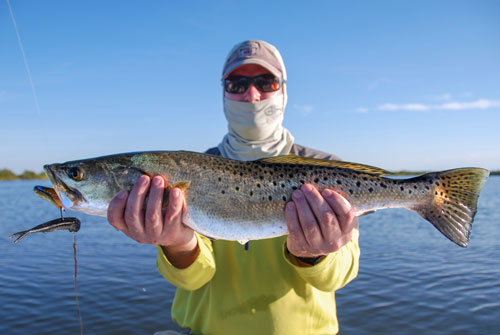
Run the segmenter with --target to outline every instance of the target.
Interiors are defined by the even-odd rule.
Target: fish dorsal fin
[[[383,169],[371,166],[355,163],[343,161],[319,159],[299,156],[291,154],[288,155],[278,156],[257,160],[260,162],[278,164],[310,165],[315,166],[322,166],[339,168],[348,169],[380,176],[385,175],[389,175],[392,173]]]

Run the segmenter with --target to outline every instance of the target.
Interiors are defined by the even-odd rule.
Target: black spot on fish
[[[258,188],[261,188],[261,184],[259,182],[257,185]]]
[[[373,188],[370,187],[368,190],[371,194],[373,192]]]
[[[409,190],[409,194],[413,193],[411,192],[413,191]]]
[[[237,192],[238,190],[239,192],[240,188],[238,186],[235,188]]]
[[[434,183],[436,184],[434,185],[439,186],[439,183],[437,182]]]
[[[282,197],[283,201],[286,201],[287,200],[286,196],[284,196]]]
[[[220,178],[219,176],[218,181],[221,182],[221,177]]]
[[[270,196],[268,197],[269,201],[272,201],[272,196]]]
[[[359,181],[357,181],[356,184],[357,187],[360,187],[361,186],[361,182]]]
[[[384,188],[388,188],[387,187],[384,183],[380,183],[380,186]]]
[[[289,174],[289,177],[292,178],[295,176],[293,174]]]
[[[414,189],[417,189],[418,188],[415,184],[414,187]]]
[[[305,184],[304,180],[300,180],[301,185],[302,184]]]
[[[320,179],[319,181],[319,178],[315,178],[314,181],[315,183],[319,183]]]
[[[400,188],[401,191],[404,191],[404,187],[402,185]]]
[[[225,190],[222,190],[221,193],[224,194],[225,194]]]
[[[283,182],[281,185],[282,188],[285,188],[285,184]]]
[[[341,180],[336,180],[336,183],[340,185],[342,184]]]
[[[297,190],[299,188],[296,186],[292,186],[293,191],[294,190]]]
[[[273,181],[273,185],[276,186],[277,186],[277,182],[275,181]]]
[[[349,189],[349,193],[352,195],[353,194],[353,190],[351,189]]]
[[[307,176],[307,173],[306,172],[302,172],[303,177],[304,176]]]
[[[328,177],[324,176],[326,177],[323,177],[323,180],[326,181],[328,180]]]
[[[366,181],[369,179],[366,177],[362,177],[363,180]]]
[[[426,189],[429,190],[430,190],[429,186],[425,186]]]

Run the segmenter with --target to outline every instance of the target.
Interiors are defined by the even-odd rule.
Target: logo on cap
[[[259,48],[257,44],[253,43],[252,44],[243,46],[239,49],[239,56],[240,58],[244,58],[255,57],[257,54],[258,48]]]

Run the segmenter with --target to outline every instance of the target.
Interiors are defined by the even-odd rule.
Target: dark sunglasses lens
[[[265,76],[267,77],[261,76],[254,78],[254,83],[257,88],[262,92],[273,92],[279,89],[280,87],[280,83],[278,79],[273,76],[271,77]]]
[[[234,94],[241,94],[245,93],[249,86],[249,81],[245,78],[229,78],[225,80],[225,88],[226,92]]]

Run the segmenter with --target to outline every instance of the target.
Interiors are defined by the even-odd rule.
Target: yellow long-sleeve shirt
[[[249,251],[237,242],[223,241],[212,241],[197,234],[200,252],[194,263],[184,269],[178,269],[170,263],[160,247],[158,249],[157,265],[160,272],[167,280],[178,288],[172,308],[172,317],[180,326],[191,329],[194,334],[301,334],[334,334],[338,332],[338,323],[336,313],[335,292],[356,277],[358,272],[360,251],[358,243],[359,231],[355,228],[352,240],[338,251],[330,254],[313,267],[302,267],[294,265],[285,249],[286,236],[271,239],[251,241]]]

